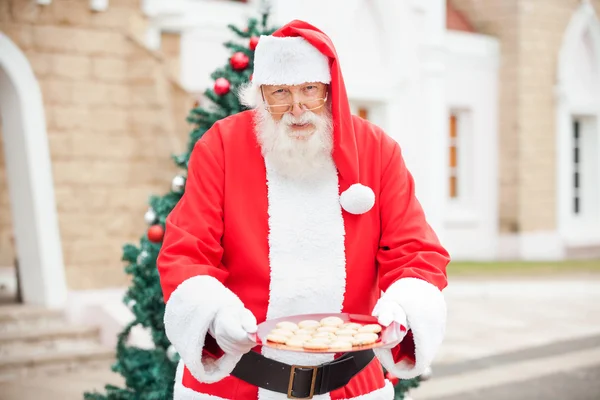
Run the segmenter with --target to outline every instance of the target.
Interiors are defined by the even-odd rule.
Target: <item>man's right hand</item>
[[[257,323],[255,317],[247,308],[231,306],[220,309],[217,313],[210,327],[209,331],[214,337],[217,343],[225,353],[234,355],[245,354],[258,344],[250,339],[248,335],[257,332]]]

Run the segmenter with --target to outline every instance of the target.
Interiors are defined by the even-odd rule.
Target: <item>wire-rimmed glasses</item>
[[[294,106],[297,105],[304,111],[312,111],[320,108],[324,106],[327,102],[328,94],[326,93],[324,98],[319,98],[306,100],[289,104],[276,104],[272,105],[267,103],[261,88],[261,92],[265,108],[270,114],[275,115],[280,115],[285,114],[292,111]]]

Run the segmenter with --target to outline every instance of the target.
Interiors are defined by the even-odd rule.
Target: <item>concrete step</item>
[[[63,349],[48,352],[33,354],[26,353],[20,354],[14,354],[0,357],[0,381],[6,381],[25,377],[30,378],[38,376],[46,376],[69,371],[74,371],[83,368],[103,368],[110,362],[114,361],[115,355],[113,349],[107,349],[99,345],[81,348]]]
[[[73,326],[68,324],[61,310],[51,310],[39,307],[19,305],[0,306],[0,381],[4,381],[21,378],[27,378],[52,375],[82,368],[104,367],[115,359],[114,349],[103,348],[99,343],[99,329],[92,327]]]
[[[78,326],[69,326],[65,325],[61,327],[56,327],[0,332],[0,357],[16,354],[24,354],[22,353],[35,354],[44,353],[62,349],[70,349],[91,346],[98,344],[99,338],[99,329],[94,327]]]
[[[33,306],[29,306],[18,304],[4,305],[0,306],[0,333],[19,332],[37,329],[51,328],[54,327],[58,328],[65,326],[65,320],[62,311]]]

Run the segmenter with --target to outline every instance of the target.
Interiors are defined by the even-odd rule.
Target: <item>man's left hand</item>
[[[390,325],[393,321],[397,323],[405,328],[405,332],[409,328],[406,314],[401,306],[397,303],[391,300],[383,298],[380,298],[374,308],[372,312],[373,316],[378,318],[378,323],[386,327]]]

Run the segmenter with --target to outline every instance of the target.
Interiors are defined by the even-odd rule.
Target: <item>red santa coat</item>
[[[252,110],[221,120],[198,141],[191,156],[185,194],[167,220],[166,231],[158,265],[166,302],[175,301],[164,319],[170,338],[183,358],[176,384],[176,399],[279,399],[287,396],[255,387],[228,375],[237,361],[215,350],[214,341],[207,333],[208,325],[222,303],[236,302],[226,290],[235,293],[243,305],[253,312],[258,322],[293,314],[332,312],[370,314],[381,293],[393,283],[402,281],[411,283],[403,293],[406,298],[404,306],[412,331],[398,347],[389,352],[395,363],[411,365],[415,360],[415,329],[423,303],[412,310],[408,303],[423,293],[414,282],[419,281],[437,291],[446,285],[445,267],[449,258],[428,224],[414,193],[413,179],[404,164],[398,144],[373,124],[353,116],[362,180],[376,195],[375,207],[365,214],[355,215],[343,211],[339,203],[340,188],[349,186],[340,179],[333,164],[322,175],[320,180],[304,184],[285,179],[265,163],[253,129]],[[348,399],[392,399],[394,390],[384,380],[379,363],[376,359],[345,387],[315,398]],[[329,355],[319,356],[257,348],[265,355],[285,362],[303,365],[316,365],[329,360]],[[197,370],[194,378],[188,363]],[[203,383],[217,378],[223,378],[213,383]],[[211,355],[219,358],[212,363]]]

